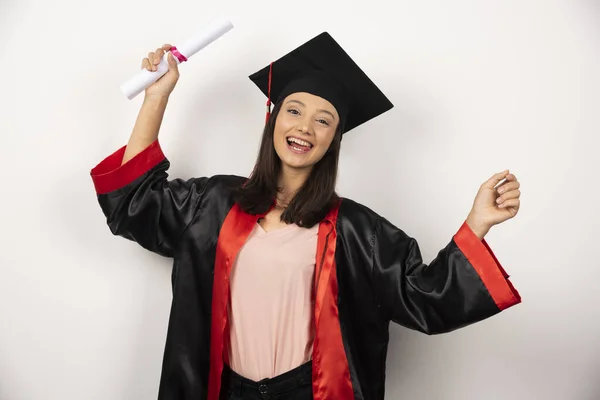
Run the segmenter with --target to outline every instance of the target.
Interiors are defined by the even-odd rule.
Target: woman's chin
[[[288,157],[281,158],[282,164],[284,166],[287,168],[297,170],[304,170],[312,168],[313,164],[305,158],[296,157],[292,157],[286,156]]]

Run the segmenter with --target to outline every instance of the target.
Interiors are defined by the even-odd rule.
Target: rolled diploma
[[[189,60],[193,55],[226,33],[233,28],[233,24],[228,20],[224,19],[220,19],[213,22],[193,37],[181,45],[177,46],[177,50]],[[161,77],[168,72],[168,67],[167,54],[165,54],[157,67],[157,71],[149,71],[144,68],[136,75],[122,85],[121,90],[130,100],[134,98],[140,93]],[[180,61],[175,57],[176,61],[179,65]]]

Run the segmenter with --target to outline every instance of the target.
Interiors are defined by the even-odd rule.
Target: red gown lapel
[[[316,297],[315,302],[315,338],[313,348],[313,396],[315,400],[323,400],[336,399],[345,400],[354,398],[349,369],[341,334],[338,305],[338,285],[335,260],[337,237],[336,225],[339,208],[339,203],[329,213],[319,228],[318,245],[315,276]]]
[[[234,204],[224,221],[218,238],[214,271],[212,305],[211,333],[210,366],[208,392],[208,400],[218,400],[221,386],[221,376],[224,364],[224,340],[228,321],[227,310],[229,295],[229,279],[232,267],[239,252],[258,221],[263,215],[253,215],[243,212],[238,205]]]
[[[353,399],[353,393],[348,364],[342,340],[337,303],[338,285],[335,264],[335,253],[337,236],[336,225],[339,206],[339,202],[319,225],[317,257],[315,265],[315,309],[314,314],[315,338],[313,348],[313,392],[315,400],[338,399]],[[224,365],[224,349],[228,323],[229,279],[232,267],[239,252],[258,221],[266,214],[252,215],[243,212],[238,205],[234,204],[224,221],[218,238],[213,281],[211,329],[210,366],[208,392],[208,400],[219,400],[221,384],[221,376]]]

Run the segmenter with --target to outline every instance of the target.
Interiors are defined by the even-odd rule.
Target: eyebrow
[[[334,114],[327,110],[323,109],[318,109],[317,111],[325,113],[330,115],[334,120],[336,119],[334,115]],[[298,100],[290,100],[285,104],[293,103],[297,103],[303,106],[305,106],[306,105],[302,102]]]

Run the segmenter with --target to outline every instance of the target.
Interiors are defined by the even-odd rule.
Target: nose
[[[299,123],[297,128],[298,130],[299,131],[306,134],[311,135],[309,124],[304,121],[303,121]]]

